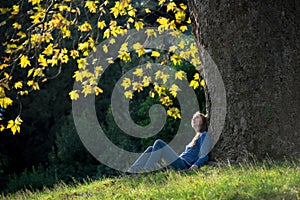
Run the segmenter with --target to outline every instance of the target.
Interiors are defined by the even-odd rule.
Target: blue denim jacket
[[[190,166],[195,165],[198,167],[204,164],[208,161],[208,155],[210,148],[210,144],[209,135],[207,138],[206,136],[208,135],[207,132],[203,132],[199,138],[197,140],[195,145],[193,146],[192,147],[191,143],[187,145],[185,150],[180,156],[181,158],[187,162]],[[204,143],[205,141],[205,145]]]

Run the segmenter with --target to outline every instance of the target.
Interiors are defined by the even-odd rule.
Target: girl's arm
[[[206,133],[202,135],[201,135],[199,139],[200,140],[199,157],[197,161],[189,168],[192,169],[197,169],[201,166],[205,164],[208,160],[208,152],[209,154],[211,144],[209,135],[210,134]]]

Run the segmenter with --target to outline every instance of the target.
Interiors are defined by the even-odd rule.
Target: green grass
[[[208,166],[204,166],[199,170],[191,172],[175,172],[173,171],[142,174],[130,177],[107,178],[95,181],[88,181],[69,186],[63,183],[57,185],[52,189],[45,189],[41,191],[32,192],[28,190],[21,191],[1,197],[5,199],[154,199],[180,199],[184,200],[189,199],[267,199],[291,199],[300,200],[300,172],[299,161],[293,162],[276,163],[271,161],[262,163],[237,165],[225,165],[216,167]]]

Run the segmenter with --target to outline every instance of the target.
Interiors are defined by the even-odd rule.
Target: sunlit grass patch
[[[250,199],[300,199],[300,172],[299,161],[289,162],[280,162],[266,161],[258,163],[234,165],[227,164],[215,167],[211,166],[204,166],[200,169],[196,171],[186,171],[178,172],[170,171],[136,175],[129,177],[124,177],[108,178],[95,181],[88,181],[71,186],[62,183],[55,186],[54,189],[45,189],[41,191],[32,192],[27,190],[8,195],[3,198],[12,199],[154,199]]]

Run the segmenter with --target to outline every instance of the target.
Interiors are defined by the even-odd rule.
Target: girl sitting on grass
[[[153,170],[161,169],[164,161],[167,163],[172,163],[167,167],[177,170],[183,170],[188,169],[193,170],[197,169],[202,165],[208,160],[209,140],[206,140],[204,145],[204,138],[208,135],[207,130],[207,117],[203,114],[197,111],[193,116],[191,121],[191,125],[195,131],[195,135],[191,142],[187,145],[185,151],[179,155],[168,145],[163,141],[159,139],[154,142],[153,146],[148,147],[145,151],[134,163],[127,171],[129,173],[137,173],[155,171]]]

